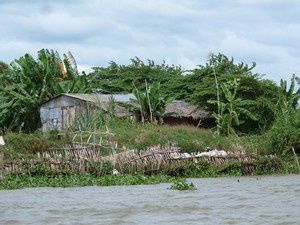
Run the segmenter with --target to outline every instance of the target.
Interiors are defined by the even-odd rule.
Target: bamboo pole
[[[218,117],[217,120],[217,134],[220,135],[220,129],[219,125],[221,113],[220,106],[220,96],[219,85],[215,69],[215,63],[214,54],[212,54],[211,57],[213,64],[212,68],[213,70],[214,77],[216,86],[217,98]]]
[[[146,91],[147,101],[148,99],[148,104],[150,112],[150,121],[153,122],[153,120],[152,109],[149,95],[149,91],[146,79],[145,81]]]
[[[3,177],[3,172],[4,168],[2,167],[4,167],[3,158],[4,158],[3,153],[0,153],[0,181]]]
[[[300,167],[298,158],[295,151],[294,147],[292,147],[292,149],[296,163],[298,167],[298,168],[300,172]]]

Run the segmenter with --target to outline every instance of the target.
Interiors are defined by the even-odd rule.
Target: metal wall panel
[[[40,116],[42,124],[42,131],[45,132],[52,130],[61,130],[66,129],[71,126],[73,125],[75,117],[76,111],[76,110],[81,108],[87,103],[81,100],[66,96],[60,96],[60,97],[52,99],[41,106],[40,111]]]

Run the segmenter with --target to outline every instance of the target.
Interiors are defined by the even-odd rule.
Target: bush
[[[19,153],[35,153],[40,152],[47,151],[51,148],[56,148],[61,147],[66,144],[66,140],[60,140],[52,138],[45,136],[38,132],[36,132],[31,134],[19,133],[7,133],[4,137],[6,145],[4,146],[8,149]]]
[[[271,151],[271,153],[282,154],[286,153],[289,150],[293,147],[296,148],[300,143],[300,111],[298,110],[290,110],[289,112],[280,116],[278,116],[272,127],[266,135],[270,143]]]

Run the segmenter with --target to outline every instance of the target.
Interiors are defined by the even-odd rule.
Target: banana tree
[[[0,80],[5,80],[5,86],[0,88],[0,131],[6,128],[17,129],[23,127],[27,130],[33,130],[40,126],[39,111],[39,106],[48,99],[60,93],[67,92],[84,93],[88,91],[88,83],[86,77],[78,74],[77,67],[74,58],[71,57],[71,53],[64,55],[63,61],[56,52],[43,49],[38,52],[38,58],[34,59],[31,55],[28,54],[12,62],[8,69],[6,69],[0,76]]]
[[[131,99],[132,103],[129,108],[133,111],[137,111],[140,113],[142,121],[143,122],[147,121],[157,123],[157,122],[162,123],[163,119],[163,117],[165,114],[166,109],[166,105],[172,101],[174,99],[166,97],[161,94],[160,85],[160,83],[155,83],[148,85],[146,81],[145,82],[145,92],[143,92],[139,91],[136,87],[133,89],[133,93],[136,99]]]
[[[208,103],[215,104],[220,104],[220,113],[216,114],[215,112],[214,115],[218,122],[217,126],[222,133],[228,135],[236,134],[234,127],[239,125],[243,123],[241,116],[248,117],[253,120],[257,120],[256,116],[248,110],[246,106],[253,105],[254,101],[250,100],[246,100],[236,97],[239,84],[238,78],[233,80],[233,81],[225,83],[220,85],[222,92],[224,96],[224,101],[219,102],[217,101],[208,101]]]
[[[287,82],[287,81],[281,79],[280,84],[280,91],[281,89],[280,97],[277,103],[277,107],[279,110],[282,109],[286,108],[291,107],[294,109],[296,109],[299,103],[300,95],[300,87],[299,89],[300,82],[300,78],[294,75],[293,75],[291,79],[290,86],[288,89]],[[296,89],[295,81],[298,85],[298,89]]]

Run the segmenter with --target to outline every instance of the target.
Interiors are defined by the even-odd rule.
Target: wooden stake
[[[295,159],[297,165],[300,172],[300,167],[299,163],[298,158],[294,149],[294,147],[292,147],[292,149]]]

